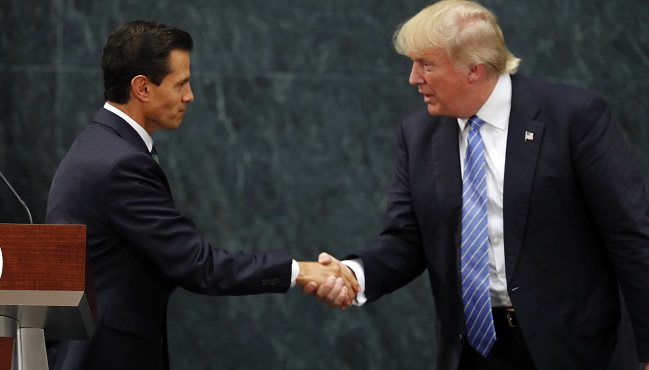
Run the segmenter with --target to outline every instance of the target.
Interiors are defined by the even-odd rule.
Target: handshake
[[[321,253],[318,258],[318,262],[298,262],[300,270],[295,284],[302,285],[304,294],[312,294],[332,307],[339,307],[343,309],[351,305],[360,289],[357,279],[351,269],[332,256],[326,253]]]

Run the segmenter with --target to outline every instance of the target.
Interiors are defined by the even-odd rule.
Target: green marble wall
[[[0,0],[0,168],[31,208],[35,222],[43,222],[49,184],[56,167],[73,139],[103,103],[99,58],[107,34],[120,23],[137,18],[172,23],[191,32],[196,45],[192,57],[192,84],[195,100],[179,130],[153,134],[179,208],[192,217],[214,245],[231,250],[287,248],[296,259],[315,259],[322,250],[341,256],[364,246],[379,233],[385,196],[393,164],[396,127],[400,119],[423,103],[415,88],[408,86],[409,61],[393,52],[390,38],[395,27],[427,4],[423,1],[294,1],[226,0],[169,1]],[[169,312],[172,367],[178,369],[433,369],[435,314],[428,281],[424,275],[407,287],[367,307],[335,311],[295,290],[283,295],[236,297],[203,297],[179,290],[173,295]],[[522,1],[484,0],[498,16],[512,51],[523,60],[519,73],[585,87],[602,95],[610,102],[634,150],[645,178],[649,178],[649,131],[643,116],[649,116],[649,4],[644,0],[572,0]],[[0,183],[0,222],[28,222],[24,211],[6,187]]]

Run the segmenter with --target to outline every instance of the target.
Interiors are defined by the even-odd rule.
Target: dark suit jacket
[[[508,290],[532,356],[539,369],[586,369],[606,367],[615,343],[617,325],[620,317],[618,283],[629,307],[641,360],[649,360],[649,212],[642,179],[633,164],[634,160],[605,102],[592,94],[570,87],[551,84],[514,75],[511,111],[506,152],[504,187],[504,236]],[[370,302],[406,284],[427,269],[435,300],[438,319],[438,369],[455,369],[464,343],[465,329],[459,269],[461,197],[461,174],[458,143],[458,125],[455,118],[429,116],[425,107],[405,119],[400,126],[395,174],[389,193],[385,225],[380,237],[358,255],[363,261],[366,277],[366,294]],[[533,140],[525,140],[526,132],[534,133]]]
[[[176,209],[165,174],[151,157],[142,139],[130,125],[114,114],[102,108],[93,120],[76,139],[55,174],[49,194],[46,223],[87,224],[87,250],[90,256],[97,298],[97,330],[90,341],[72,341],[56,343],[49,350],[52,369],[161,369],[168,366],[166,356],[165,312],[170,293],[178,286],[197,293],[212,295],[242,295],[288,291],[291,278],[291,259],[285,250],[260,253],[228,252],[211,246],[200,234],[191,220]]]

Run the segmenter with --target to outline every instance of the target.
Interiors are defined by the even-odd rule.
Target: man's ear
[[[469,83],[473,83],[480,80],[485,73],[486,73],[486,69],[484,65],[485,64],[477,64],[469,68],[468,79]]]
[[[133,96],[141,102],[149,102],[149,86],[150,82],[146,76],[142,75],[136,75],[131,81],[131,89]]]

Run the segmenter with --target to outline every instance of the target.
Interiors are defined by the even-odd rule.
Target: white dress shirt
[[[499,78],[490,96],[477,113],[477,116],[486,122],[480,130],[484,146],[487,170],[488,222],[489,247],[490,290],[492,306],[496,307],[505,306],[511,306],[511,301],[508,295],[505,268],[504,236],[503,231],[503,190],[507,135],[511,104],[512,89],[511,78],[509,74],[503,74]],[[361,289],[356,298],[354,305],[362,305],[366,302],[364,269],[360,259],[342,261],[354,271]],[[460,129],[459,139],[461,171],[464,172],[464,161],[467,144],[468,131],[465,127],[468,120],[457,118]]]

